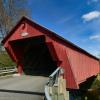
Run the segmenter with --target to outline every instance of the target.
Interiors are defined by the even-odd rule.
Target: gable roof
[[[21,24],[22,21],[26,20],[30,22],[32,24],[34,24],[43,29],[49,32],[54,36],[62,41],[66,42],[64,43],[69,43],[69,44],[83,52],[88,55],[97,60],[98,60],[100,59],[96,57],[86,51],[78,46],[67,40],[54,32],[49,30],[49,29],[46,28],[40,25],[35,22],[24,16],[18,21],[18,22],[12,29],[9,33],[2,41],[3,45],[5,43],[8,38],[9,40],[9,38],[20,24]]]

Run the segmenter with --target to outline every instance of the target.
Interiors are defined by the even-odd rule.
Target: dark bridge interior
[[[31,38],[17,41],[13,41],[11,44],[17,58],[22,65],[23,73],[27,75],[32,75],[45,76],[49,76],[57,67],[56,62],[54,62],[51,56],[48,48],[45,42],[44,43],[45,38],[43,37],[33,37],[35,38]]]

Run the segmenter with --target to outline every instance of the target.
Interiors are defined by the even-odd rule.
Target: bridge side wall
[[[29,22],[28,31],[30,33],[34,33],[38,34],[40,33],[45,35],[46,36],[46,40],[47,44],[49,42],[50,44],[50,41],[53,45],[55,49],[57,57],[57,59],[60,59],[56,61],[58,61],[58,65],[64,67],[65,70],[67,70],[65,74],[66,78],[66,80],[70,81],[70,80],[72,81],[68,83],[67,85],[69,88],[71,84],[71,87],[74,82],[74,88],[77,87],[78,89],[78,84],[79,84],[84,81],[88,78],[94,75],[98,75],[96,74],[100,72],[100,67],[99,62],[98,60],[94,58],[82,51],[77,48],[76,48],[68,43],[66,43],[62,41],[54,36],[49,32],[48,31],[41,28],[36,25],[35,24],[33,28],[32,26]],[[70,63],[69,65],[65,63],[69,62]],[[63,52],[65,52],[67,53],[63,55]],[[67,75],[70,73],[72,75]],[[64,59],[64,55],[66,56]],[[75,87],[75,83],[76,81],[76,85]],[[67,68],[68,66],[69,68],[69,69]]]
[[[72,45],[69,43],[65,42],[65,41],[58,38],[56,37],[58,36],[53,35],[53,33],[52,32],[41,27],[35,24],[28,21],[23,21],[21,25],[16,28],[16,29],[10,37],[6,42],[4,45],[5,46],[15,62],[18,63],[18,61],[17,61],[15,53],[13,52],[10,44],[9,41],[13,41],[15,40],[28,38],[41,35],[44,35],[46,38],[45,42],[47,43],[47,46],[49,42],[50,43],[53,45],[54,49],[54,50],[50,49],[49,46],[48,46],[49,50],[51,50],[51,54],[54,60],[57,62],[58,66],[62,66],[65,70],[65,77],[67,81],[67,88],[72,88],[76,89],[80,83],[84,81],[88,78],[94,75],[95,75],[100,72],[100,66],[99,61],[85,52]],[[25,36],[21,36],[22,31],[23,32],[27,32],[29,34]],[[23,23],[25,23],[25,27],[23,30]],[[52,52],[56,51],[55,52],[55,53]]]

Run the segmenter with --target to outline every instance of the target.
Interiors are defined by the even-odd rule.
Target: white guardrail
[[[51,96],[50,95],[50,88],[53,87],[54,84],[57,84],[59,75],[63,73],[62,69],[63,68],[59,67],[49,76],[49,82],[46,84],[45,89],[45,99],[43,100],[52,100]]]
[[[45,89],[45,96],[44,100],[52,100],[48,90],[48,86],[46,84]]]
[[[66,79],[64,79],[64,69],[60,67],[58,67],[49,77],[49,82],[46,84],[45,89],[45,96],[44,100],[69,100],[69,91],[66,90]]]
[[[6,67],[2,68],[4,67],[0,68],[0,76],[3,76],[1,75],[12,73],[17,72],[17,68],[15,67],[8,67],[10,68]]]

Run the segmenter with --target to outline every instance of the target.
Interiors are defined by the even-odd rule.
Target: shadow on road
[[[26,91],[12,90],[2,89],[0,89],[0,92],[4,92],[15,93],[25,94],[38,95],[44,96],[44,93],[40,92],[36,92]]]

